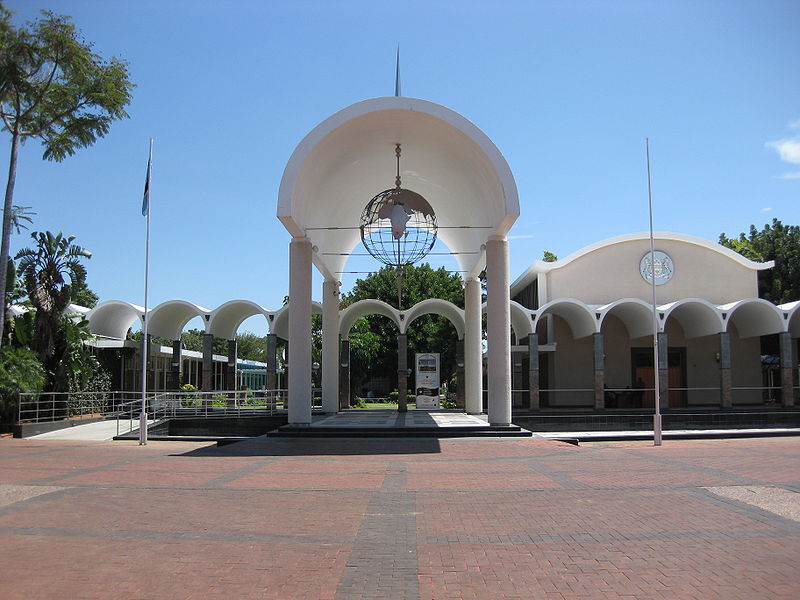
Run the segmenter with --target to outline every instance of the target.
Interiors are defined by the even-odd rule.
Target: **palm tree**
[[[24,297],[25,291],[21,281],[18,280],[16,267],[10,257],[7,262],[6,280],[4,304],[4,314],[8,315],[10,307]],[[32,223],[32,216],[37,214],[29,209],[32,207],[20,206],[13,205],[12,209],[11,220],[11,227],[15,230],[16,234],[20,233],[22,229],[28,229],[26,223]],[[6,330],[11,329],[10,324],[5,318],[3,322],[4,329],[3,334],[7,333]],[[4,340],[5,335],[0,335],[0,340]]]
[[[15,258],[19,260],[18,273],[23,280],[30,300],[36,312],[31,347],[51,374],[55,371],[60,357],[56,353],[57,347],[61,345],[63,332],[62,322],[63,314],[70,303],[73,290],[85,286],[86,270],[81,261],[84,258],[91,258],[91,252],[73,243],[75,236],[64,236],[61,232],[55,234],[48,232],[32,232],[31,236],[36,242],[35,247],[20,249]]]

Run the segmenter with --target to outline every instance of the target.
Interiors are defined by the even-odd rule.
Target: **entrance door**
[[[655,386],[653,364],[653,348],[631,348],[631,358],[633,388],[645,388],[649,390],[641,394],[641,408],[654,408],[654,394],[652,390]],[[680,408],[687,406],[686,377],[686,348],[682,347],[668,348],[668,408]]]

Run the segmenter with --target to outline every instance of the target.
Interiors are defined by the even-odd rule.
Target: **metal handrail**
[[[88,392],[53,392],[31,393],[23,392],[18,394],[17,421],[21,423],[34,423],[70,419],[105,418],[114,413],[117,406],[123,403],[130,392]]]
[[[237,416],[273,416],[288,409],[288,389],[275,389],[273,390],[227,390],[180,392],[160,392],[147,397],[146,410],[148,417],[148,429],[168,418],[181,418],[200,417],[207,418]],[[126,409],[117,414],[117,435],[119,435],[122,422],[128,421],[128,434],[138,427],[142,404],[141,398],[125,403]],[[312,400],[321,393],[321,388],[312,388]]]
[[[107,419],[140,411],[141,407],[141,393],[133,391],[113,391],[109,392],[62,392],[18,393],[17,422],[24,423],[95,418]],[[153,409],[147,412],[155,414],[177,414],[215,415],[223,412],[243,415],[266,412],[270,414],[286,409],[288,401],[288,390],[283,389],[267,390],[218,390],[207,392],[169,392],[161,391],[148,394],[147,405]],[[313,405],[320,407],[320,389],[316,388],[312,390]]]

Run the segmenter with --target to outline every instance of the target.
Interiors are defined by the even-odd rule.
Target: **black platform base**
[[[516,425],[505,425],[433,427],[343,427],[305,426],[285,425],[267,433],[267,437],[320,438],[347,438],[358,437],[381,438],[414,437],[440,438],[489,437],[533,437],[531,432]]]
[[[800,407],[775,407],[777,408],[698,409],[677,409],[665,410],[662,414],[662,426],[664,430],[754,429],[777,428],[800,428]],[[651,429],[653,425],[653,410],[601,411],[556,411],[551,409],[537,412],[513,412],[513,422],[534,432],[579,431],[626,431]]]

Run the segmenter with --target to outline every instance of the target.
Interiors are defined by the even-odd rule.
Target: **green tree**
[[[98,138],[106,135],[113,121],[128,116],[124,109],[130,101],[133,84],[128,79],[128,63],[114,57],[107,61],[92,51],[91,45],[82,40],[70,18],[44,10],[40,19],[20,27],[13,26],[10,12],[0,3],[0,116],[4,130],[9,132],[11,139],[9,173],[5,194],[0,261],[0,299],[5,296],[6,273],[13,219],[13,199],[19,150],[22,142],[31,138],[40,140],[44,148],[43,158],[60,162],[80,149],[94,144]],[[0,331],[3,331],[4,313],[0,311]]]
[[[351,373],[351,387],[355,393],[360,393],[362,387],[371,377],[388,376],[392,385],[397,386],[397,328],[387,318],[377,315],[370,315],[356,322],[350,333]],[[449,379],[455,371],[455,348],[457,337],[456,330],[446,318],[438,315],[424,315],[413,322],[408,331],[408,364],[412,366],[414,354],[418,352],[440,352],[441,381]],[[460,277],[442,268],[435,270],[426,263],[420,266],[403,266],[403,306],[408,307],[428,298],[437,298],[448,300],[463,309],[463,289]],[[363,279],[358,279],[350,292],[342,295],[341,301],[342,309],[362,299],[378,299],[394,306],[397,302],[396,276],[394,267],[385,267]]]
[[[8,424],[16,420],[17,401],[20,393],[36,393],[42,391],[45,381],[45,371],[34,353],[26,348],[19,348],[5,347],[0,349],[0,422]]]
[[[267,344],[267,340],[265,336],[259,336],[250,332],[244,332],[236,334],[237,346],[237,356],[242,359],[266,362]]]
[[[203,339],[205,332],[197,329],[190,329],[181,333],[181,340],[185,349],[199,352],[203,352]],[[228,354],[228,345],[227,340],[217,337],[213,337],[212,353],[225,356]]]
[[[161,346],[172,347],[172,343],[173,341],[166,338],[151,335],[151,344],[153,347],[157,346]],[[140,342],[142,334],[141,331],[132,332],[129,330],[126,335],[126,339],[131,341]]]
[[[93,308],[97,305],[99,298],[85,283],[81,286],[73,289],[71,297],[71,302],[79,306],[87,308]]]
[[[775,260],[774,268],[758,272],[759,296],[777,304],[800,299],[800,227],[793,225],[784,225],[779,219],[773,219],[772,224],[765,224],[762,230],[757,230],[754,224],[750,226],[749,234],[741,233],[738,237],[728,238],[725,233],[720,234],[719,243],[735,251],[752,260],[761,262]]]
[[[267,344],[266,337],[247,332],[243,332],[236,335],[237,345],[237,357],[246,360],[266,361],[266,352]],[[203,352],[203,339],[205,332],[194,328],[181,332],[181,340],[183,347],[187,350]],[[213,337],[212,353],[227,356],[228,352],[228,342],[223,338]],[[157,337],[151,337],[151,344],[172,347],[173,341],[165,338]],[[126,339],[137,342],[141,340],[141,331],[127,333]]]
[[[54,354],[58,358],[51,376],[52,380],[51,390],[56,391],[83,392],[111,392],[111,379],[109,374],[101,365],[92,348],[88,343],[93,337],[88,328],[88,322],[84,320],[74,319],[68,314],[61,317],[60,332]],[[70,402],[78,403],[92,401],[97,397],[70,394]],[[98,406],[98,411],[104,410]]]
[[[553,253],[546,250],[545,250],[543,254],[543,256],[542,260],[545,262],[556,262],[558,259],[557,255]]]
[[[29,299],[35,311],[33,334],[29,345],[50,374],[54,374],[63,355],[63,351],[68,345],[65,336],[67,332],[64,326],[64,313],[71,301],[73,288],[85,285],[86,271],[81,260],[91,258],[91,252],[73,243],[74,236],[65,236],[60,232],[54,235],[49,232],[32,232],[31,236],[37,244],[31,248],[24,248],[17,253],[16,257],[19,262],[19,273],[24,282]]]
[[[21,230],[28,228],[26,224],[32,224],[32,218],[36,213],[30,210],[31,207],[18,206],[14,205],[11,210],[11,227],[17,234],[21,233]]]

